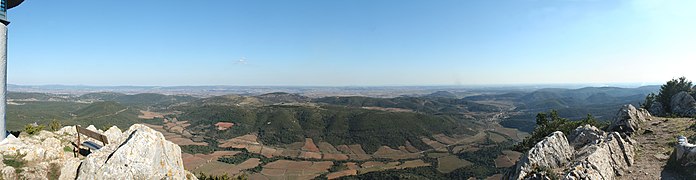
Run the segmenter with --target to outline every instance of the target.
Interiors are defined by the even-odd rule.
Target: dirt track
[[[635,161],[634,165],[628,169],[629,171],[626,175],[618,177],[618,179],[685,179],[672,172],[664,169],[673,150],[672,146],[676,141],[677,135],[683,135],[688,137],[694,134],[694,131],[686,129],[691,125],[695,123],[694,119],[688,118],[660,118],[656,117],[651,120],[643,123],[641,126],[643,130],[636,133],[633,138],[637,143]]]

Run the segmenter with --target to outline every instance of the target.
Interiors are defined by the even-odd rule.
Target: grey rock
[[[601,142],[606,136],[605,132],[593,126],[589,125],[583,125],[585,126],[580,126],[575,129],[568,137],[569,142],[576,150],[589,144],[597,144]]]
[[[696,166],[696,145],[689,143],[687,138],[683,136],[679,136],[677,139],[678,143],[675,145],[673,153],[675,158],[674,160],[678,165],[683,167]]]
[[[61,172],[59,178],[59,180],[72,180],[76,179],[77,173],[78,168],[81,162],[79,158],[70,158],[63,163],[63,167],[61,168]]]
[[[15,168],[14,168],[10,166],[7,166],[3,168],[1,172],[3,180],[4,179],[18,179]]]
[[[576,160],[572,164],[570,170],[564,177],[564,179],[615,179],[614,169],[612,166],[611,153],[609,149],[607,144],[603,143],[601,144],[595,144],[584,147],[578,152]]]
[[[637,109],[632,105],[628,104],[623,106],[617,113],[616,117],[615,117],[610,125],[607,129],[610,131],[614,131],[622,133],[631,134],[639,130],[640,128],[640,123],[644,122],[652,117],[648,111],[644,109]]]
[[[94,152],[85,158],[80,166],[77,179],[195,179],[195,176],[184,170],[180,147],[172,142],[165,140],[162,134],[144,125],[137,124],[130,127],[127,131],[123,133],[124,138],[120,138],[120,141],[113,142]]]
[[[514,173],[509,179],[524,179],[530,175],[532,175],[536,168],[539,167],[549,168],[549,169],[562,167],[571,160],[574,150],[569,144],[567,139],[563,133],[559,131],[556,131],[539,142],[525,154],[517,164]]]
[[[616,175],[624,175],[628,171],[628,167],[632,166],[634,163],[634,155],[635,157],[634,147],[632,141],[628,140],[624,140],[624,138],[620,136],[617,132],[611,132],[607,137],[605,141],[610,152],[610,157],[612,161],[612,166]],[[630,138],[629,136],[625,138]]]
[[[107,138],[107,139],[110,143],[117,142],[121,142],[123,137],[123,134],[121,130],[116,126],[113,126],[107,130],[103,133]]]
[[[670,105],[671,107],[671,112],[674,114],[678,116],[687,117],[692,117],[696,116],[696,100],[690,95],[686,92],[680,92],[672,96]]]
[[[664,109],[664,105],[662,103],[658,102],[653,102],[653,103],[649,108],[649,112],[651,115],[658,116],[663,116],[667,115],[667,114]]]
[[[628,171],[628,167],[632,166],[634,162],[635,151],[633,143],[629,136],[623,137],[618,132],[610,132],[600,143],[590,144],[577,151],[576,157],[569,169],[565,174],[564,179],[616,179],[616,176],[625,175]]]
[[[696,177],[696,145],[689,143],[687,138],[683,136],[679,136],[677,139],[678,143],[676,144],[668,162],[667,166],[670,169],[680,173],[681,175],[689,177]]]
[[[607,133],[595,127],[588,125],[577,127],[572,133],[567,140],[561,132],[555,132],[537,144],[517,163],[515,171],[511,172],[509,179],[545,179],[555,175],[547,173],[561,173],[563,179],[614,179],[618,176],[626,175],[630,166],[633,166],[635,155],[635,143],[628,135],[615,132]],[[539,171],[539,169],[556,170],[565,169],[565,172],[559,172]]]

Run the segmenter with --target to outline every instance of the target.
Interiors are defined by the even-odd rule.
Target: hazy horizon
[[[629,1],[545,1],[509,0],[503,1],[208,1],[194,3],[179,1],[29,1],[9,12],[8,82],[12,84],[84,84],[96,86],[197,86],[214,84],[240,86],[457,86],[555,84],[615,84],[620,81],[638,84],[658,84],[677,77],[695,78],[696,46],[696,1],[685,0],[663,1],[638,0]]]
[[[646,83],[624,82],[618,82],[616,83],[548,83],[544,84],[542,83],[538,84],[532,83],[506,84],[473,84],[451,85],[424,84],[418,85],[419,84],[411,85],[236,85],[232,84],[226,85],[222,84],[214,85],[216,84],[206,85],[132,85],[100,85],[78,84],[17,84],[11,83],[7,86],[55,86],[78,87],[218,87],[216,86],[223,87],[461,87],[465,88],[470,87],[484,87],[482,88],[491,87],[529,87],[534,86],[555,88],[556,87],[560,88],[573,87],[616,87],[629,88],[647,86],[656,86],[661,85],[665,82]]]

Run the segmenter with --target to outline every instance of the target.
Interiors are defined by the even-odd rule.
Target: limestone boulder
[[[116,141],[105,146],[100,150],[94,152],[85,158],[80,166],[77,179],[196,179],[184,169],[179,146],[165,139],[162,134],[144,125],[136,124],[123,133],[123,137]]]
[[[25,149],[28,145],[22,141],[14,136],[15,135],[10,134],[1,142],[0,143],[0,153],[6,156],[11,155],[9,156],[14,156],[19,154],[20,149]]]
[[[619,176],[623,175],[627,172],[629,167],[633,165],[635,153],[634,142],[627,136],[622,137],[619,133],[615,132],[611,132],[607,137],[605,141],[610,154],[611,165],[614,170],[615,175]]]
[[[632,105],[628,104],[623,106],[617,113],[615,117],[610,125],[607,129],[609,131],[615,131],[621,133],[632,134],[640,129],[640,123],[644,122],[648,120],[652,117],[648,111],[644,109],[637,109]]]
[[[683,136],[679,136],[677,139],[678,143],[675,146],[669,161],[668,166],[672,169],[685,175],[685,176],[696,177],[696,145],[689,143],[687,138]]]
[[[680,92],[672,96],[670,105],[671,111],[674,114],[678,116],[687,117],[696,117],[696,100],[690,95],[686,92]]]
[[[578,152],[576,160],[572,163],[571,167],[564,177],[564,179],[604,179],[606,180],[611,179],[615,179],[615,174],[611,162],[611,154],[606,144],[595,144],[584,147]]]
[[[62,180],[72,180],[76,179],[78,167],[80,166],[81,162],[82,161],[78,158],[72,158],[65,160],[61,169],[60,170],[60,175],[59,179]]]
[[[576,150],[589,144],[597,144],[601,142],[606,136],[605,132],[593,126],[589,125],[585,125],[583,126],[577,127],[568,137],[569,142]]]
[[[122,140],[123,134],[121,130],[116,126],[112,126],[112,127],[105,131],[104,132],[103,134],[106,136],[109,143],[117,142],[121,142]]]
[[[16,172],[16,169],[10,166],[7,166],[2,169],[2,178],[5,179],[18,179]]]
[[[658,102],[653,102],[653,103],[648,109],[650,114],[656,116],[663,116],[667,115],[666,110],[665,112],[664,105],[662,103]]]
[[[540,167],[552,169],[562,167],[567,163],[571,161],[575,150],[570,146],[566,137],[562,132],[556,131],[543,139],[543,140],[539,142],[524,155],[516,165],[514,174],[509,179],[524,179],[535,174],[536,169]]]

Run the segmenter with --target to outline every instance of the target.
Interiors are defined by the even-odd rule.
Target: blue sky
[[[680,76],[696,79],[696,1],[688,0],[574,0],[424,1],[326,0],[308,1],[214,0],[198,1],[163,0],[132,1],[47,1],[29,0],[7,13],[10,20],[8,82],[14,84],[121,85],[301,85],[343,86],[348,85],[453,85],[567,83],[658,83]]]

